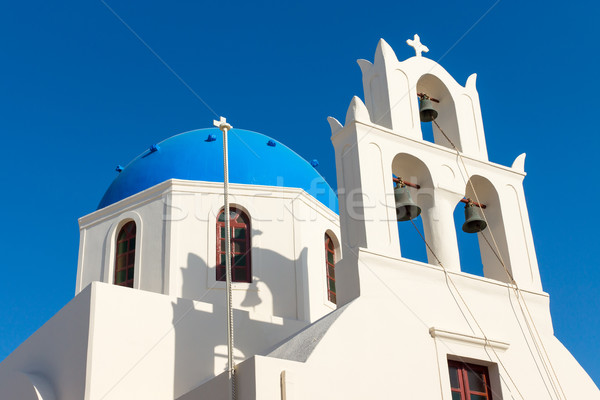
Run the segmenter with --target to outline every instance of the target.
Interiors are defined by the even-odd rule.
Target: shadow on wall
[[[181,297],[187,299],[201,300],[202,296],[205,295],[205,290],[201,289],[207,287],[207,263],[201,258],[194,254],[190,253],[189,252],[186,266],[181,268]]]
[[[242,306],[252,308],[260,307],[260,313],[286,318],[298,319],[301,315],[299,308],[305,307],[301,312],[308,313],[308,248],[303,248],[298,258],[294,260],[282,256],[274,251],[254,247],[252,251],[252,281],[249,285],[244,283],[245,297],[241,303]],[[181,297],[215,304],[220,302],[224,303],[224,282],[215,284],[215,267],[216,261],[208,264],[196,254],[189,253],[186,266],[180,268],[181,278],[180,289]],[[324,285],[326,282],[325,255],[323,255],[322,276]],[[267,303],[271,305],[271,309],[265,309]],[[241,289],[235,289],[238,294]]]
[[[214,273],[214,268],[209,270],[206,262],[195,254],[189,254],[186,267],[182,269],[182,292],[187,298],[178,298],[173,302],[174,350],[174,398],[179,397],[211,378],[224,371],[227,359],[227,325],[225,301],[225,290],[208,288],[206,284],[208,273]],[[307,282],[302,280],[307,276],[306,271],[307,248],[303,249],[297,260],[290,260],[273,251],[256,248],[252,250],[253,268],[253,281],[242,302],[242,306],[253,307],[272,303],[272,315],[286,318],[273,322],[266,314],[270,311],[266,310],[252,316],[248,310],[234,310],[234,324],[235,342],[234,361],[238,363],[255,354],[265,354],[276,344],[303,328],[307,323],[296,320],[296,302],[301,306],[308,303],[307,290],[290,290],[281,283],[287,282],[293,285],[300,277],[299,288],[307,288]],[[301,269],[297,274],[296,267]],[[200,301],[195,303],[191,298]]]

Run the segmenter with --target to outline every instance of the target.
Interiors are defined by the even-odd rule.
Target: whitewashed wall
[[[364,399],[393,398],[451,400],[448,359],[488,366],[493,399],[600,399],[600,392],[591,379],[563,345],[554,337],[549,310],[549,296],[542,293],[520,291],[520,299],[501,282],[460,272],[448,272],[454,285],[447,283],[446,276],[440,267],[413,261],[382,256],[362,249],[359,255],[361,296],[348,304],[327,330],[305,362],[294,359],[295,351],[289,351],[290,359],[258,356],[248,360],[239,366],[238,400]],[[227,381],[222,376],[186,394],[179,400],[227,399]],[[544,345],[545,351],[537,351],[519,303],[523,306],[526,302],[542,340],[537,339],[537,346]],[[557,378],[545,369],[555,368]],[[459,296],[459,291],[469,309]]]
[[[134,220],[137,226],[136,254],[134,288],[217,304],[223,304],[225,283],[216,281],[216,217],[222,206],[222,184],[217,183],[170,180],[80,219],[81,242],[78,272],[77,291],[96,280],[110,283],[114,280],[115,236],[125,221]],[[232,184],[230,204],[246,211],[251,221],[252,269],[253,283],[233,283],[233,303],[235,308],[250,310],[260,314],[314,321],[336,307],[327,300],[324,237],[327,231],[339,243],[339,224],[337,215],[300,189]]]

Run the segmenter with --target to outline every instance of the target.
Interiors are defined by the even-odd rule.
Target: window
[[[488,371],[487,367],[459,362],[453,361],[449,361],[449,368],[452,396],[452,400],[492,400]]]
[[[333,241],[330,236],[326,234],[325,237],[326,266],[327,288],[328,300],[335,304],[336,304],[336,297],[335,274],[335,249]]]
[[[251,267],[251,261],[250,224],[248,216],[242,211],[232,207],[230,211],[231,246],[232,256],[232,282],[252,282]],[[222,210],[217,219],[217,258],[216,281],[226,281],[225,223],[225,218],[224,213]]]
[[[135,222],[131,221],[123,226],[119,232],[117,238],[117,246],[115,266],[115,272],[114,283],[117,285],[133,288],[136,240],[136,227]]]

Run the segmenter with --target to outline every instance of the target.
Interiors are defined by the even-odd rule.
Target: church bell
[[[430,122],[436,119],[439,113],[434,109],[432,100],[426,97],[422,97],[420,103],[420,118],[421,122]]]
[[[394,194],[396,207],[397,219],[399,221],[406,221],[411,220],[419,216],[421,212],[421,208],[414,203],[411,197],[410,191],[406,186],[399,184],[394,190]]]
[[[470,202],[465,205],[465,222],[462,227],[462,230],[467,233],[475,233],[480,232],[486,229],[487,225],[486,221],[482,217],[481,212],[479,207],[475,205],[471,202]]]

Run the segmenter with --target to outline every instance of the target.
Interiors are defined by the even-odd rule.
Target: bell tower
[[[397,223],[395,192],[398,197],[399,188],[408,193],[420,211],[429,264],[442,266],[450,271],[460,272],[461,268],[453,213],[459,202],[467,202],[471,216],[477,219],[469,228],[476,230],[485,277],[507,283],[516,282],[520,288],[538,292],[542,290],[523,187],[525,154],[519,155],[511,167],[491,163],[488,158],[475,74],[471,75],[462,87],[441,65],[421,54],[428,51],[417,36],[407,42],[416,52],[415,56],[400,62],[391,48],[382,38],[378,44],[373,62],[357,60],[362,72],[365,101],[355,96],[350,103],[343,126],[335,118],[329,117],[335,151],[339,191],[341,232],[344,245],[344,258],[336,269],[339,291],[337,304],[344,304],[360,295],[359,268],[361,251],[402,259]],[[433,143],[422,138],[421,121],[432,120]]]

